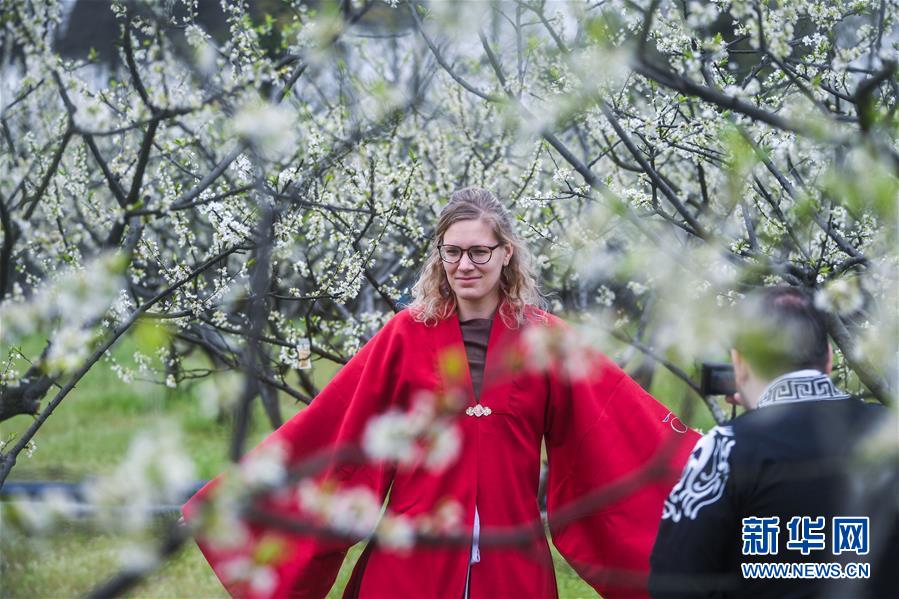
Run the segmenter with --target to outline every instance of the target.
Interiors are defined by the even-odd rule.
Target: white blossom
[[[433,425],[427,430],[426,439],[425,467],[433,471],[442,471],[455,461],[459,454],[462,442],[461,433],[456,425],[442,421]]]
[[[240,470],[242,482],[251,490],[262,487],[275,487],[281,484],[286,478],[286,469],[285,465],[288,453],[288,449],[283,442],[273,440],[261,446],[249,454],[241,461]]]
[[[123,526],[132,530],[139,530],[149,522],[150,510],[153,505],[180,503],[187,492],[192,489],[195,481],[195,472],[193,463],[183,450],[179,434],[175,429],[162,427],[157,430],[142,431],[132,441],[124,458],[113,472],[98,478],[86,486],[85,493],[89,502],[97,507],[102,521],[108,526]]]
[[[385,515],[378,524],[376,533],[379,543],[388,549],[399,550],[403,550],[411,548],[414,544],[415,538],[415,528],[412,522],[406,516],[393,516]]]
[[[295,149],[297,136],[294,126],[297,117],[287,106],[256,102],[246,105],[235,115],[233,123],[234,129],[237,134],[252,142],[258,152],[270,159],[277,160],[287,158]]]
[[[376,460],[395,460],[402,463],[411,462],[414,449],[414,438],[417,432],[409,430],[409,419],[405,413],[394,409],[374,417],[367,423],[363,439],[363,446],[368,456]]]
[[[360,536],[368,535],[373,531],[380,515],[381,503],[371,490],[366,487],[354,487],[334,494],[327,513],[327,524],[336,530]]]
[[[427,469],[438,471],[443,470],[455,460],[461,447],[461,434],[456,424],[447,418],[438,415],[436,411],[436,399],[431,393],[421,392],[414,397],[408,410],[404,411],[393,408],[368,420],[363,436],[362,446],[368,456],[374,460],[396,461],[403,466],[410,466],[422,462]]]
[[[120,565],[125,571],[140,572],[150,570],[160,561],[160,557],[153,547],[143,543],[129,543],[118,551],[118,560]]]
[[[257,596],[268,596],[276,587],[278,579],[272,566],[257,564],[250,556],[240,555],[223,562],[221,566],[221,574],[224,579],[230,582],[246,582],[251,591]]]
[[[862,308],[864,300],[856,278],[842,277],[830,281],[815,293],[815,305],[821,310],[838,314],[853,314]]]

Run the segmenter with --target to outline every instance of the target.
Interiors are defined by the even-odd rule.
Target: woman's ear
[[[507,243],[504,247],[505,251],[505,257],[503,263],[504,266],[506,266],[510,263],[514,250],[514,248],[511,243]]]

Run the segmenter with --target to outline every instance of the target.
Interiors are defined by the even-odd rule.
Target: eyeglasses
[[[440,257],[443,261],[450,263],[456,263],[460,261],[464,252],[466,251],[472,263],[477,264],[485,264],[491,260],[493,250],[502,245],[500,242],[492,246],[486,246],[480,245],[463,248],[453,245],[438,245],[438,249]]]

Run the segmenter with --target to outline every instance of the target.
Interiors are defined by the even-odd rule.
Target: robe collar
[[[774,405],[812,401],[840,400],[849,399],[849,395],[837,388],[827,375],[817,370],[807,369],[792,372],[782,375],[770,383],[763,392],[757,405],[758,408]]]
[[[493,320],[488,338],[487,348],[481,390],[481,401],[485,398],[489,389],[506,374],[507,366],[503,359],[504,352],[508,350],[514,341],[515,330],[509,328],[501,316],[502,302],[493,314]],[[461,357],[464,367],[464,379],[459,381],[463,386],[473,406],[476,400],[462,334],[458,313],[454,311],[452,315],[438,323],[436,329],[438,360],[440,352],[452,352]]]

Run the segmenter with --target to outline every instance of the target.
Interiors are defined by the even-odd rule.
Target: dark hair
[[[801,288],[780,286],[768,288],[748,294],[741,306],[734,347],[760,375],[772,378],[788,372],[803,369],[825,370],[828,357],[828,337],[823,313],[815,307],[813,298]]]

